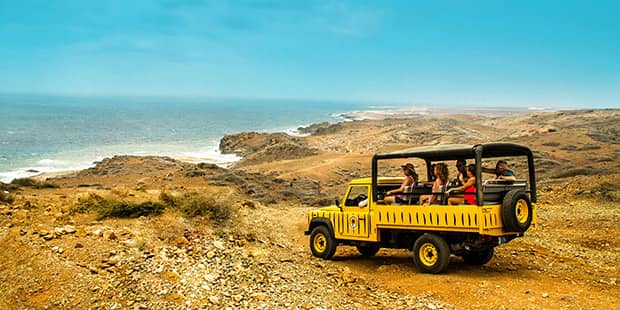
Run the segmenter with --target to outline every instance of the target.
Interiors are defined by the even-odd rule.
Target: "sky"
[[[417,0],[389,1],[273,0],[203,1],[193,0],[167,1],[0,0],[0,92],[102,95],[125,95],[319,99],[433,104],[513,106],[620,107],[620,1],[500,1],[427,1]]]

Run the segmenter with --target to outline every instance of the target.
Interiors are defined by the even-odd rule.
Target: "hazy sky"
[[[388,101],[434,104],[620,107],[620,1],[463,1],[295,1],[291,0],[253,1],[125,1],[56,1],[0,0],[0,91],[87,94],[116,94],[331,99]]]

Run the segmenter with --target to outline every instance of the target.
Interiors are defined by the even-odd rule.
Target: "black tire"
[[[501,214],[503,224],[505,232],[525,232],[529,227],[531,225],[533,213],[532,206],[528,194],[521,190],[510,190],[505,196],[502,203]]]
[[[363,257],[364,256],[369,257],[373,256],[380,250],[380,246],[376,245],[367,245],[363,246],[358,244],[357,249]]]
[[[417,268],[423,273],[428,273],[437,274],[445,271],[450,261],[450,250],[448,244],[442,237],[432,234],[425,233],[415,241],[413,248],[413,257]]]
[[[337,245],[329,230],[326,226],[321,225],[314,228],[311,233],[310,238],[310,248],[313,255],[320,258],[327,259],[331,259],[335,253]]]
[[[464,262],[471,265],[483,265],[490,261],[493,258],[494,254],[494,248],[490,248],[485,250],[479,251],[474,251],[466,253],[463,257]]]

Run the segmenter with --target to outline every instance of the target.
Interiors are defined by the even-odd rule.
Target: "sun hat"
[[[401,166],[404,170],[405,168],[410,170],[410,171],[415,173],[416,172],[415,169],[414,165],[410,163],[408,163],[406,164]]]

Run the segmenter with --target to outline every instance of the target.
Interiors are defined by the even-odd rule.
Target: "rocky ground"
[[[0,308],[130,308],[141,309],[178,308],[266,308],[340,309],[361,308],[400,309],[460,309],[619,308],[620,202],[620,111],[612,110],[541,113],[506,117],[447,115],[315,125],[305,129],[309,137],[292,137],[282,134],[241,133],[222,138],[221,150],[245,156],[234,168],[226,169],[206,164],[188,164],[168,158],[119,156],[103,160],[92,168],[61,177],[0,184]],[[538,226],[530,230],[525,237],[498,247],[493,261],[482,267],[467,266],[455,257],[445,275],[418,274],[407,250],[382,250],[374,258],[362,258],[354,248],[340,247],[333,261],[324,261],[311,257],[304,234],[306,212],[317,206],[328,204],[341,194],[350,179],[369,175],[371,154],[419,145],[454,143],[475,143],[489,141],[510,141],[529,145],[536,151],[539,192]],[[511,162],[517,172],[524,168],[517,162]]]

